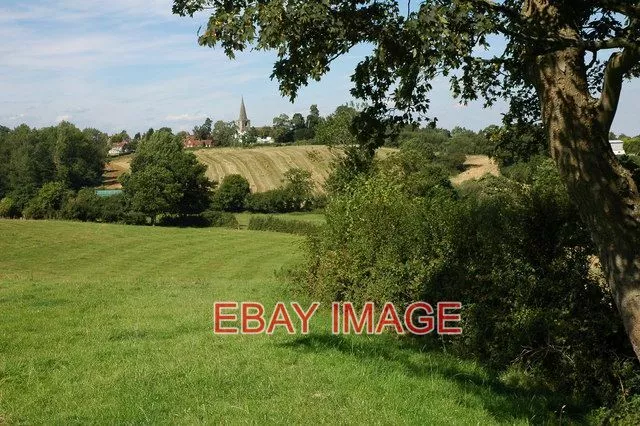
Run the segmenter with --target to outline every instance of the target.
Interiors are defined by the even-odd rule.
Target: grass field
[[[406,341],[386,336],[331,336],[325,311],[314,318],[308,336],[217,336],[212,333],[212,303],[221,300],[252,300],[272,304],[277,300],[305,300],[289,291],[274,272],[299,262],[301,238],[286,234],[218,229],[177,229],[47,221],[0,221],[0,423],[60,424],[77,423],[245,423],[512,424],[541,423],[561,410],[562,401],[553,404],[542,396],[505,386],[479,366],[436,352],[425,352]]]

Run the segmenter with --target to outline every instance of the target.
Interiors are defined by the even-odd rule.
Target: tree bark
[[[612,151],[608,139],[612,116],[603,118],[602,102],[589,94],[586,68],[584,62],[584,52],[577,48],[569,48],[537,56],[532,61],[532,76],[540,101],[543,122],[548,138],[552,156],[567,187],[569,195],[589,229],[593,240],[599,252],[599,257],[611,291],[636,355],[640,361],[640,196],[638,189],[629,172],[621,166]],[[616,97],[613,115],[617,105]]]

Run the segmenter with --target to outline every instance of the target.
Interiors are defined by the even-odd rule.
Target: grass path
[[[562,405],[551,405],[541,396],[504,387],[479,366],[435,352],[423,352],[405,341],[386,336],[333,336],[329,333],[328,316],[324,311],[311,322],[312,333],[306,336],[217,336],[212,334],[212,302],[223,300],[257,300],[271,306],[277,300],[304,300],[290,294],[274,272],[301,260],[300,238],[285,234],[217,229],[176,229],[61,222],[0,220],[0,422],[41,424],[98,423],[237,423],[480,424],[541,422]]]

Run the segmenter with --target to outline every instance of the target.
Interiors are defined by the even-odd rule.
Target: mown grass
[[[331,336],[326,311],[315,317],[308,336],[217,336],[212,333],[212,304],[218,300],[255,300],[271,305],[278,300],[296,300],[273,272],[300,260],[300,237],[284,234],[221,229],[180,229],[40,221],[1,221],[0,226],[0,423],[266,423],[486,424],[505,423],[516,424],[537,423],[556,418],[562,403],[552,403],[543,396],[506,387],[474,363],[461,361],[442,353],[422,351],[409,342],[388,336]]]

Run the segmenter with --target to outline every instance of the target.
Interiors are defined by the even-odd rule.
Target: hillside
[[[249,181],[252,192],[262,192],[279,187],[286,171],[293,168],[299,168],[310,171],[317,188],[321,189],[330,172],[331,163],[343,153],[342,148],[317,145],[308,145],[304,146],[293,146],[246,148],[224,148],[202,149],[193,151],[200,161],[208,166],[206,175],[211,179],[219,182],[226,176],[232,174],[239,174],[243,176]],[[494,161],[483,155],[469,155],[465,164],[468,169],[452,179],[453,184],[459,184],[467,180],[476,179],[487,173],[499,175],[498,167]],[[105,188],[110,189],[120,188],[117,178],[128,170],[133,155],[126,155],[114,159],[107,164],[105,172]],[[396,150],[391,148],[381,148],[377,151],[379,156],[384,157]]]
[[[343,153],[342,149],[319,145],[301,146],[261,147],[248,149],[244,148],[224,148],[202,149],[193,151],[200,161],[208,166],[207,175],[210,179],[220,182],[224,177],[230,174],[239,174],[245,177],[250,183],[252,192],[261,192],[279,187],[286,171],[293,168],[300,168],[311,172],[312,178],[319,190],[330,172],[331,163]],[[132,156],[121,156],[107,164],[105,178],[105,188],[119,188],[117,177],[129,170],[129,166]],[[378,151],[383,156],[387,155],[394,150],[383,148]]]
[[[279,326],[274,335],[213,335],[213,302],[257,300],[271,313],[276,301],[293,301],[290,290],[274,271],[289,268],[301,260],[300,237],[276,233],[208,228],[194,229],[130,226],[54,221],[0,220],[0,295],[0,424],[219,424],[234,423],[331,424],[337,419],[346,424],[526,424],[536,419],[544,420],[555,407],[540,393],[504,385],[492,373],[471,362],[463,361],[387,333],[377,336],[331,335],[329,308],[324,306],[311,320],[309,335],[289,335]]]

